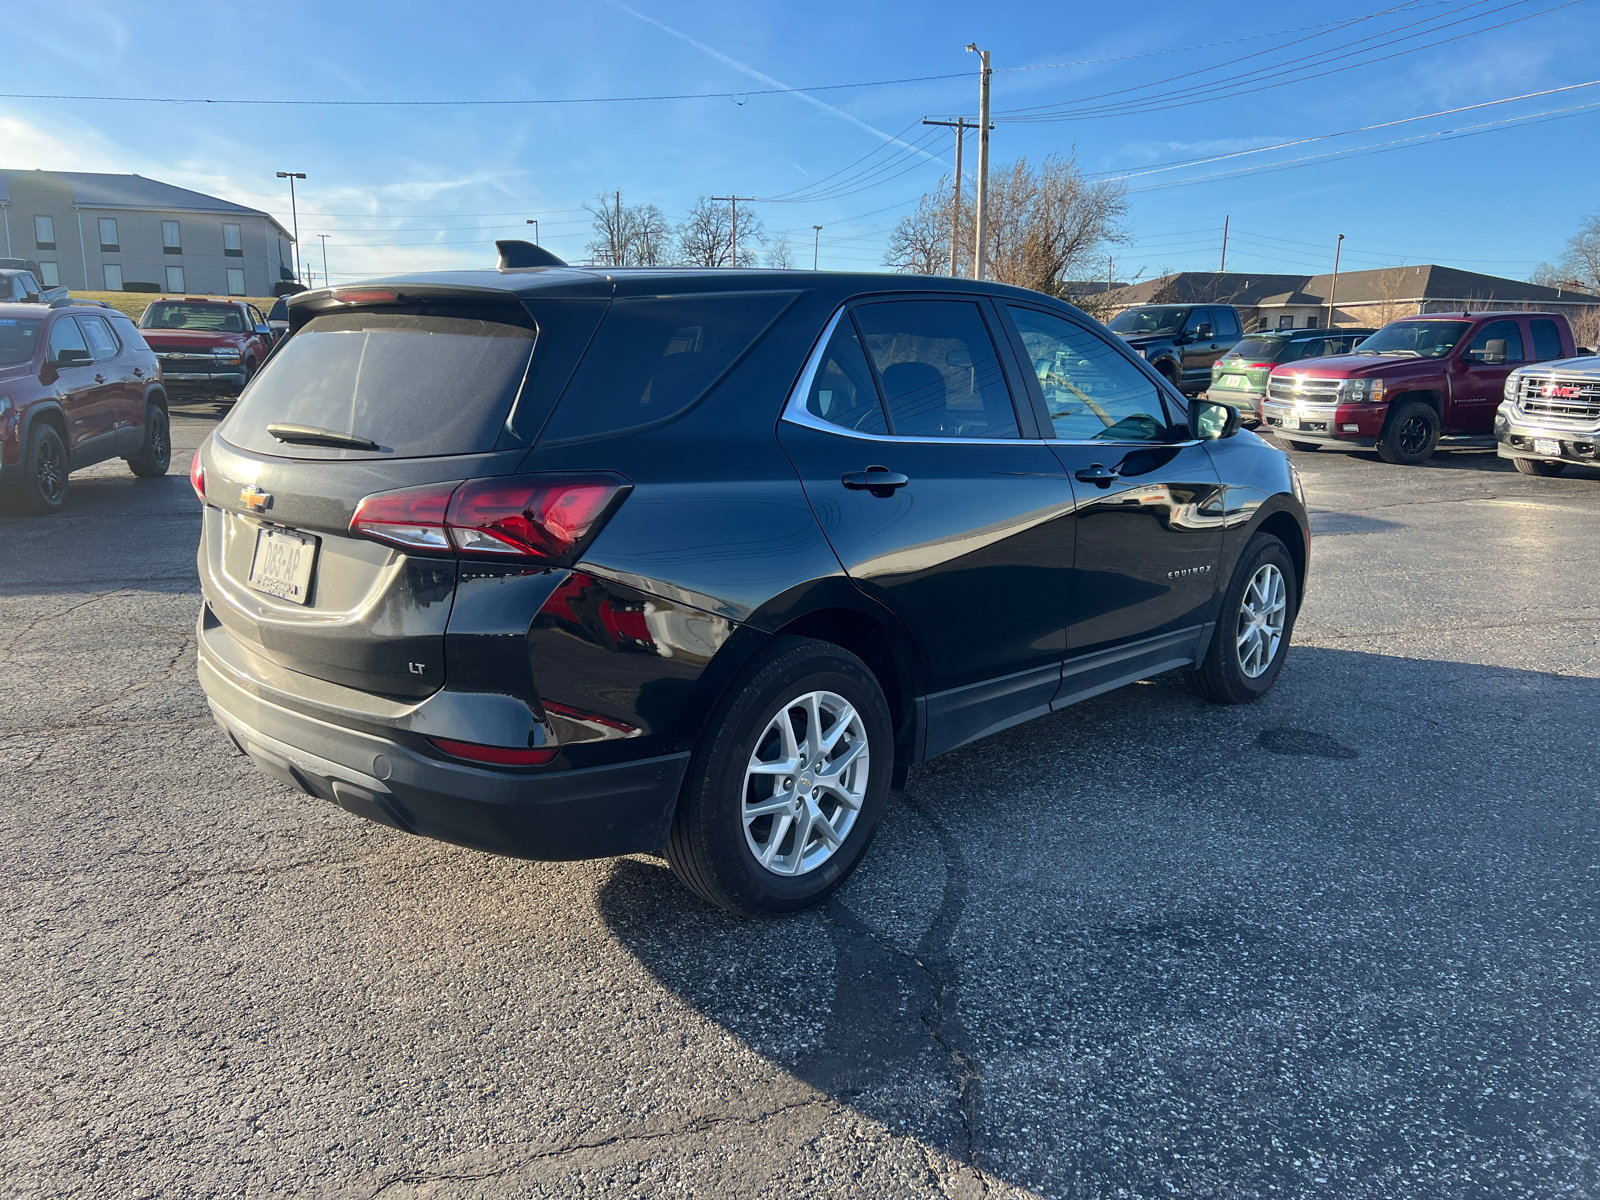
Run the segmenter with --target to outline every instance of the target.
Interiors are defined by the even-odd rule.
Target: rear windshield
[[[14,365],[30,361],[39,343],[42,320],[23,318],[0,318],[0,366]]]
[[[579,438],[622,431],[664,420],[689,408],[729,369],[793,298],[793,293],[744,292],[617,300],[613,303],[540,439],[544,442]]]
[[[1118,314],[1107,324],[1109,329],[1120,334],[1147,335],[1171,335],[1181,330],[1189,310],[1185,308],[1133,308]]]
[[[471,318],[354,310],[314,317],[270,358],[219,429],[228,442],[251,451],[299,458],[416,457],[479,453],[493,450],[526,374],[536,338],[533,328]],[[269,424],[297,424],[376,441],[379,451],[351,450],[303,444],[285,445],[266,431]]]
[[[1286,338],[1258,338],[1247,337],[1232,348],[1225,356],[1230,359],[1239,359],[1260,362],[1272,362],[1288,343]]]
[[[147,308],[140,321],[140,327],[147,329],[164,329],[239,333],[245,330],[242,314],[235,305],[226,305],[155,302]]]

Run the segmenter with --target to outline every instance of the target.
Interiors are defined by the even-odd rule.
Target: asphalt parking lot
[[[1411,470],[1329,452],[1298,455],[1313,509],[1315,577],[1278,688],[1255,707],[1212,708],[1165,676],[1023,726],[915,769],[860,872],[827,908],[784,922],[744,922],[705,908],[652,857],[564,865],[512,861],[396,834],[272,782],[231,751],[210,720],[194,678],[196,504],[182,472],[215,415],[196,405],[177,414],[174,474],[140,482],[116,461],[75,477],[68,512],[53,518],[0,517],[0,1188],[6,1196],[887,1196],[1550,1197],[1600,1194],[1600,931],[1596,729],[1600,727],[1600,609],[1594,553],[1600,470],[1526,479],[1489,453],[1456,453]]]

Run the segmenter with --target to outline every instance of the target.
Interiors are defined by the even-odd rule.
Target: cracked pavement
[[[916,767],[859,872],[828,906],[789,921],[747,922],[705,908],[651,856],[575,864],[522,863],[396,834],[274,783],[232,752],[207,715],[192,673],[197,511],[182,468],[215,417],[204,405],[179,409],[173,475],[139,482],[117,461],[75,476],[68,511],[51,519],[0,516],[0,1184],[4,1196],[909,1196],[1545,1197],[1599,1193],[1600,1021],[1596,997],[1600,825],[1596,813],[1600,601],[1593,585],[1600,470],[1530,480],[1484,453],[1445,454],[1424,469],[1389,468],[1368,455],[1300,454],[1316,530],[1312,587],[1280,684],[1254,707],[1202,705],[1170,675],[1102,697]]]

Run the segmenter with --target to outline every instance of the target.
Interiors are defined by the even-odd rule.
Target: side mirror
[[[24,295],[25,302],[30,303],[39,303],[41,299],[40,294],[36,291],[26,291]]]
[[[93,360],[91,353],[84,349],[67,348],[59,351],[53,364],[59,367],[63,367],[89,363]]]
[[[1201,341],[1211,340],[1214,335],[1212,326],[1208,323],[1203,322],[1197,326],[1195,333],[1195,339]]]
[[[258,335],[268,337],[272,336],[272,331],[269,325],[265,324],[258,324],[254,326],[254,333]]]
[[[1241,426],[1241,414],[1239,408],[1219,402],[1201,399],[1196,399],[1189,404],[1189,427],[1192,437],[1201,440],[1218,440],[1235,435]]]
[[[1480,357],[1481,362],[1489,364],[1500,364],[1507,361],[1508,339],[1488,339],[1485,344],[1485,348]]]

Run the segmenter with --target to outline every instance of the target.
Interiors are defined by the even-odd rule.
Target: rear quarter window
[[[614,300],[541,436],[542,443],[610,434],[657,423],[688,410],[726,374],[794,299],[793,292],[739,292]]]
[[[357,310],[316,316],[280,347],[248,387],[218,431],[229,442],[246,450],[297,458],[418,457],[482,453],[494,449],[525,378],[536,343],[534,327],[467,317]],[[381,446],[377,452],[281,443],[266,430],[273,423],[305,425],[368,438]]]

